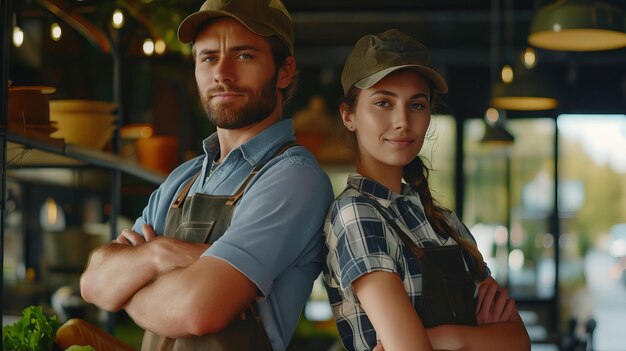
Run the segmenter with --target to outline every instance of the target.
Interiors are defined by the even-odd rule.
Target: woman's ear
[[[339,107],[339,109],[344,126],[350,131],[355,131],[353,120],[354,115],[350,110],[349,106],[345,103],[341,103]]]

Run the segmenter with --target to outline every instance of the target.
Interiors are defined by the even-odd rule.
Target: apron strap
[[[201,173],[196,173],[190,180],[181,191],[176,199],[171,206],[171,208],[179,208],[182,204],[196,179],[199,175]]]
[[[267,162],[262,164],[257,165],[245,180],[235,194],[227,201],[226,205],[232,206],[236,204],[242,196],[245,189],[248,184]],[[200,174],[200,172],[195,174],[185,186],[178,195],[176,199],[171,206],[171,208],[179,208],[183,203],[193,184],[197,178]],[[293,141],[288,141],[279,148],[276,153],[272,156],[268,162],[283,153],[288,149],[294,146],[300,145]]]
[[[276,152],[267,162],[257,165],[246,179],[242,184],[237,191],[225,204],[229,206],[234,206],[238,202],[242,196],[247,186],[250,182],[263,167],[270,161],[283,153],[288,149],[294,146],[300,145],[293,141],[288,141],[279,148]]]
[[[367,196],[363,196],[373,205],[377,208],[378,212],[382,215],[385,220],[395,231],[404,243],[412,252],[416,258],[421,258],[424,254],[423,250],[419,247],[417,245],[401,227],[392,219],[388,217],[385,211],[380,204],[376,199],[372,199]]]

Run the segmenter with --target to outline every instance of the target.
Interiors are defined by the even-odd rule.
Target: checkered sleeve
[[[337,200],[331,210],[329,228],[334,237],[327,240],[331,260],[329,264],[345,298],[357,304],[358,300],[352,286],[353,281],[365,274],[376,271],[397,272],[398,270],[391,251],[386,223],[379,213],[368,200],[359,196],[346,196]]]

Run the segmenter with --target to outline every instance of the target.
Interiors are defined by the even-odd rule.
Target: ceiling
[[[503,62],[513,62],[528,45],[526,38],[536,9],[554,0],[283,0],[294,21],[296,57],[300,67],[319,67],[340,70],[353,44],[364,34],[378,33],[391,28],[396,28],[411,35],[429,47],[435,67],[446,77],[451,91],[446,98],[456,116],[480,117],[490,97],[490,89],[496,73]],[[547,72],[560,83],[559,91],[563,96],[560,112],[586,112],[590,111],[620,113],[626,112],[626,48],[603,52],[579,53],[538,50],[538,68]],[[45,0],[87,14],[114,4],[89,0]],[[157,6],[172,6],[182,14],[192,13],[200,6],[201,0],[153,0]],[[23,9],[38,8],[35,4],[43,0],[12,0]],[[625,0],[603,0],[625,10]],[[125,0],[149,6],[151,0]],[[39,15],[39,9],[31,12]],[[174,15],[169,14],[171,22]]]
[[[553,0],[424,0],[420,1],[394,0],[318,0],[314,1],[284,0],[294,22],[297,59],[300,65],[316,65],[341,67],[352,45],[363,35],[396,28],[411,35],[429,47],[434,64],[447,78],[451,91],[447,99],[455,113],[475,117],[480,116],[489,98],[492,78],[504,61],[513,62],[528,45],[527,40],[534,13],[542,6]],[[538,69],[549,73],[557,82],[562,97],[561,112],[584,113],[591,111],[618,113],[626,112],[626,49],[589,53],[558,52],[538,49]],[[622,0],[605,0],[613,5],[626,10],[626,3]]]

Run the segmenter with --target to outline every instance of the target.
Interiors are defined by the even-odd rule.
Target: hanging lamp
[[[514,72],[515,80],[508,84],[501,81],[494,83],[492,90],[492,98],[489,105],[498,109],[510,110],[527,111],[547,110],[554,109],[558,106],[558,101],[556,95],[557,90],[548,72],[537,68],[527,69],[520,63],[515,66]]]
[[[481,144],[500,146],[508,146],[513,144],[514,140],[514,136],[508,131],[504,125],[506,122],[505,111],[494,108],[488,108],[485,113],[484,118],[485,131],[481,140]]]
[[[481,140],[481,144],[498,145],[504,146],[514,144],[514,137],[505,127],[500,124],[496,124],[492,125],[488,123],[485,123],[485,132],[483,137]]]
[[[618,49],[626,46],[626,30],[624,10],[618,8],[606,2],[598,0],[559,0],[539,9],[535,16],[531,25],[531,33],[528,38],[528,42],[532,45],[544,49],[560,51],[596,51]]]

